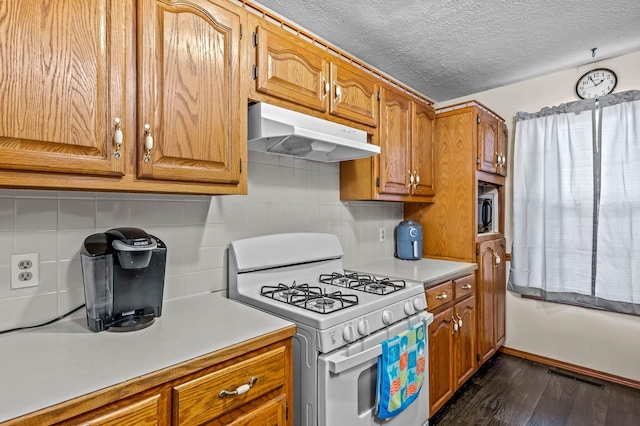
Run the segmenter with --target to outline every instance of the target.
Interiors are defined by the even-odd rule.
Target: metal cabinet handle
[[[458,320],[458,324],[459,328],[463,328],[461,327],[463,326],[462,319],[458,313],[455,314]]]
[[[414,189],[417,188],[418,185],[420,181],[420,176],[416,173],[418,172],[414,170],[415,179],[414,184]]]
[[[461,288],[467,290],[472,288],[472,285],[470,284],[465,284],[461,286]]]
[[[151,132],[151,127],[149,124],[145,124],[144,127],[145,141],[145,145],[144,162],[147,163],[149,162],[151,158],[151,154],[153,147],[153,138]]]
[[[414,177],[410,170],[408,170],[409,178],[409,182],[407,186],[408,188],[412,188],[410,187],[413,186],[414,181]]]
[[[334,81],[335,91],[335,95],[334,104],[336,104],[340,102],[341,101],[342,91],[341,87],[338,85],[336,81]]]
[[[253,385],[257,382],[258,378],[254,376],[250,379],[248,383],[240,386],[234,391],[229,391],[224,389],[219,392],[218,397],[222,399],[228,396],[232,396],[241,395],[249,391]]]
[[[121,157],[121,149],[123,141],[123,133],[121,127],[121,120],[117,116],[114,120],[114,130],[115,128],[114,136],[115,150],[113,155],[116,160]]]
[[[326,98],[330,91],[330,83],[323,77],[322,77],[324,93],[322,97],[323,100],[326,99]]]
[[[494,260],[494,268],[497,268],[498,266],[501,262],[501,258],[497,252],[493,252]]]
[[[458,323],[454,317],[452,315],[452,319],[451,317],[453,324],[453,330],[452,334],[454,334],[458,331],[459,327]]]
[[[435,297],[436,300],[443,300],[447,298],[448,297],[446,293],[443,293],[443,294],[436,296]]]

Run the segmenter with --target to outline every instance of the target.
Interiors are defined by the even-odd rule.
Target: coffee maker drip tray
[[[111,324],[109,326],[108,331],[121,332],[133,331],[142,329],[152,325],[155,320],[155,315],[152,311],[151,313],[143,314],[136,313],[129,315],[124,316],[116,320]]]

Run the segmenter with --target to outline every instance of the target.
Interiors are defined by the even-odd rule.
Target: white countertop
[[[419,281],[424,283],[425,288],[449,280],[457,278],[473,273],[477,268],[477,264],[473,263],[423,258],[419,260],[405,260],[394,258],[376,262],[345,266],[345,270],[409,280]]]
[[[146,329],[130,332],[91,332],[86,325],[86,317],[66,319],[45,327],[0,335],[0,422],[7,420],[165,368],[289,326],[293,323],[225,298],[217,294],[204,294],[164,303],[162,316]]]

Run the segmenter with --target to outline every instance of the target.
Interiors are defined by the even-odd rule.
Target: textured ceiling
[[[556,0],[526,1],[488,0],[480,2],[457,0],[405,0],[401,1],[379,0],[260,0],[260,4],[436,101],[444,101],[535,77],[640,50],[640,0]],[[590,53],[593,47],[597,48],[595,59]]]

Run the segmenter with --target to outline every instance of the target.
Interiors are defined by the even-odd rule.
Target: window
[[[544,109],[535,114],[519,113],[516,125],[513,184],[513,245],[508,288],[516,293],[540,297],[545,300],[575,304],[631,314],[640,315],[640,90],[604,96],[598,100],[584,100]]]

